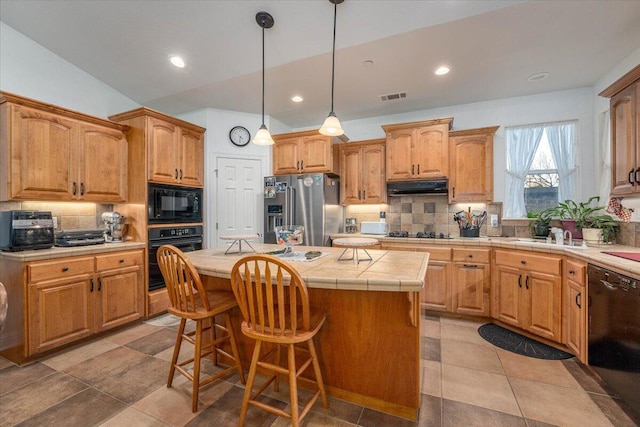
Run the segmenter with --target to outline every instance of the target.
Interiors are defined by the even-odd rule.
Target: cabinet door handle
[[[527,275],[525,279],[525,286],[528,291],[529,288],[529,276]]]
[[[69,269],[69,267],[63,267],[62,270],[62,272],[67,272]]]
[[[576,306],[579,308],[581,308],[581,304],[580,302],[581,296],[581,292],[578,292],[576,295],[575,300]]]
[[[178,168],[174,169],[175,179],[178,179],[178,169],[176,169]]]
[[[519,288],[522,288],[522,275],[519,275],[518,280],[518,284]]]
[[[303,170],[304,168],[304,160],[302,160],[301,162],[300,160],[300,165],[301,165],[300,169]]]
[[[629,173],[628,176],[628,178],[629,184],[633,185],[634,181],[633,179],[634,169],[632,168]]]
[[[414,165],[412,165],[411,175],[412,174],[413,176],[414,172]]]
[[[98,291],[101,291],[102,281],[102,279],[100,278],[98,278]]]
[[[77,193],[77,186],[76,182],[73,182],[72,187],[72,195],[76,195]]]
[[[361,192],[362,191],[358,190],[358,200],[361,200]]]
[[[297,161],[296,164],[296,169],[299,170],[300,170],[300,161]]]
[[[522,260],[519,262],[523,265],[527,264],[526,263],[526,260]]]
[[[95,291],[94,290],[94,280],[92,277],[90,280],[90,286],[91,284],[90,291],[91,292]]]
[[[84,183],[81,183],[80,186],[80,195],[84,195],[85,191],[85,188]]]
[[[468,255],[469,258],[473,258],[473,255],[471,254]]]
[[[640,167],[639,167],[635,170],[635,174],[634,179],[636,184],[640,184],[640,180],[638,179],[638,175],[640,171]]]
[[[478,265],[470,264],[464,264],[462,265],[466,268],[478,268]]]
[[[452,198],[455,198],[455,187],[453,187],[452,190]]]
[[[179,179],[182,180],[183,176],[183,172],[181,168],[179,171],[180,174]]]
[[[125,261],[125,259],[120,259],[119,261],[120,263],[124,263]]]
[[[417,174],[420,175],[420,166],[418,163],[417,168]]]
[[[364,190],[362,191],[363,197],[362,196],[363,200],[366,199],[366,190]]]
[[[575,271],[574,270],[570,270],[568,271],[569,275],[574,275],[575,273]]]

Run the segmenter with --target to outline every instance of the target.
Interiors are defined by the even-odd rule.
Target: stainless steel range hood
[[[447,179],[441,179],[439,180],[404,181],[396,182],[387,182],[387,192],[389,196],[415,195],[426,194],[447,194],[448,192]]]

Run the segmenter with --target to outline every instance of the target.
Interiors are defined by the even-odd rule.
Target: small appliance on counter
[[[125,223],[125,217],[118,212],[106,212],[102,214],[102,220],[105,225],[106,229],[104,231],[104,240],[109,243],[115,243],[124,241],[124,236],[126,232],[127,225]]]
[[[27,211],[13,210],[11,211],[0,212],[0,250],[9,251],[18,251],[38,249],[47,249],[52,247],[54,243],[54,231],[52,213],[49,211]]]
[[[100,244],[105,243],[104,230],[100,229],[91,229],[87,230],[76,230],[62,231],[58,233],[55,233],[55,246],[64,247],[73,247]]]
[[[373,222],[361,221],[361,234],[365,234],[386,235],[387,233],[387,224],[380,222]]]
[[[345,232],[351,234],[356,233],[357,231],[357,227],[356,218],[346,218],[345,223]]]

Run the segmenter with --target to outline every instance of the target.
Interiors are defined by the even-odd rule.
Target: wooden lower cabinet
[[[451,276],[452,302],[452,310],[457,313],[464,314],[482,316],[489,316],[491,311],[490,308],[491,277],[490,268],[490,249],[453,249],[452,278]]]
[[[562,283],[561,279],[562,257],[551,255],[534,255],[519,251],[513,251],[495,250],[492,304],[491,312],[493,317],[503,322],[556,342],[561,342],[561,287]]]
[[[587,298],[586,289],[586,270],[587,266],[584,262],[568,259],[564,275],[563,314],[563,342],[582,363],[587,363],[586,340],[587,336],[586,319],[587,310],[586,305]]]
[[[27,303],[25,356],[29,356],[56,348],[63,345],[91,335],[141,318],[144,313],[144,283],[143,250],[133,250],[102,255],[66,258],[28,263],[26,267],[27,275]]]

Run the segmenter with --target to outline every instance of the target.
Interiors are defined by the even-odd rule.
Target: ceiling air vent
[[[400,93],[389,94],[380,96],[381,101],[392,101],[406,98],[407,95],[406,92],[398,92]]]

